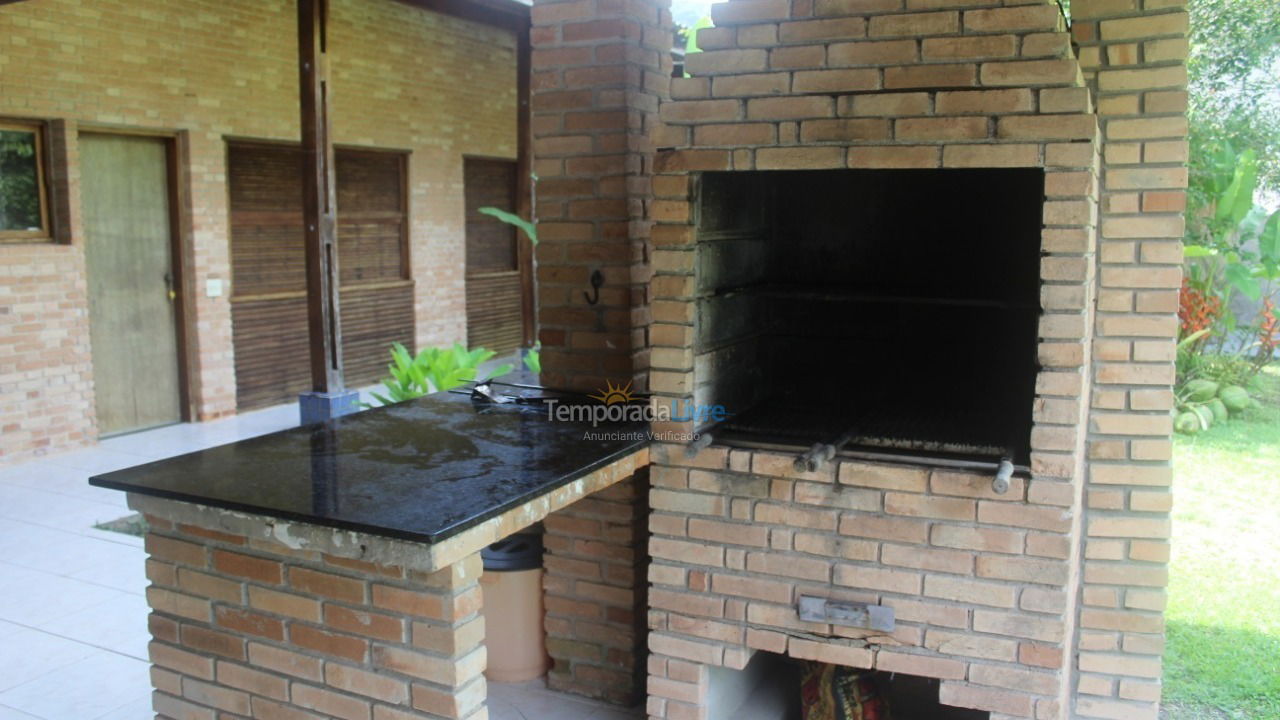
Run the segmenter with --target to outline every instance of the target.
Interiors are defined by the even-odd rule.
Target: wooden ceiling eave
[[[517,32],[527,31],[531,23],[530,5],[514,0],[395,0],[403,4],[428,11],[473,22],[502,28]]]
[[[479,23],[514,30],[527,29],[530,23],[530,6],[516,0],[394,0],[404,4],[426,10]],[[15,4],[26,0],[0,0],[0,5]]]

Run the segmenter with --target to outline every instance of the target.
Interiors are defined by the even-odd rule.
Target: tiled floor
[[[86,479],[93,474],[138,464],[296,425],[297,406],[288,405],[203,424],[183,424],[104,440],[99,446],[0,468],[0,720],[141,720],[152,718],[148,670],[144,560],[141,538],[93,529],[93,524],[129,515],[123,493],[90,487]]]
[[[94,447],[0,468],[0,720],[144,720],[152,718],[148,669],[144,561],[141,538],[93,529],[94,524],[128,515],[124,494],[88,486],[88,476],[155,460],[297,425],[297,405],[286,405],[209,423],[177,425],[106,440]],[[494,720],[625,720],[644,716],[641,710],[628,711],[545,690],[539,681],[523,685],[490,685],[490,717]]]

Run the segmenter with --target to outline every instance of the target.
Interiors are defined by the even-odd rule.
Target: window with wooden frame
[[[27,242],[51,240],[48,200],[46,181],[43,125],[38,123],[0,120],[0,242]]]
[[[306,363],[287,360],[307,356],[308,344],[304,237],[302,219],[302,155],[297,144],[236,140],[228,142],[228,173],[232,278],[232,320],[238,407],[243,410],[287,401],[309,388],[310,378]],[[400,151],[364,148],[337,148],[335,164],[343,358],[346,382],[351,386],[373,384],[386,374],[389,348],[394,341],[414,347],[414,292],[409,263],[408,233],[407,154]]]

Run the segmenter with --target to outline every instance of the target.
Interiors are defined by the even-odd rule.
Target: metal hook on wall
[[[600,289],[604,283],[604,277],[600,269],[595,269],[590,276],[590,283],[594,294],[590,294],[585,291],[583,293],[584,298],[589,305],[595,305],[599,302],[600,296]]]

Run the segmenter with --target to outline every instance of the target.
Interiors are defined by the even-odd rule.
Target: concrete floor
[[[208,423],[176,425],[108,439],[94,447],[0,467],[0,720],[142,720],[152,718],[147,649],[144,555],[141,538],[93,529],[93,524],[128,516],[124,493],[89,487],[87,477],[298,425],[297,407],[291,404]],[[490,685],[492,720],[625,720],[644,716],[641,709],[629,711],[545,690],[539,681],[521,685]]]

